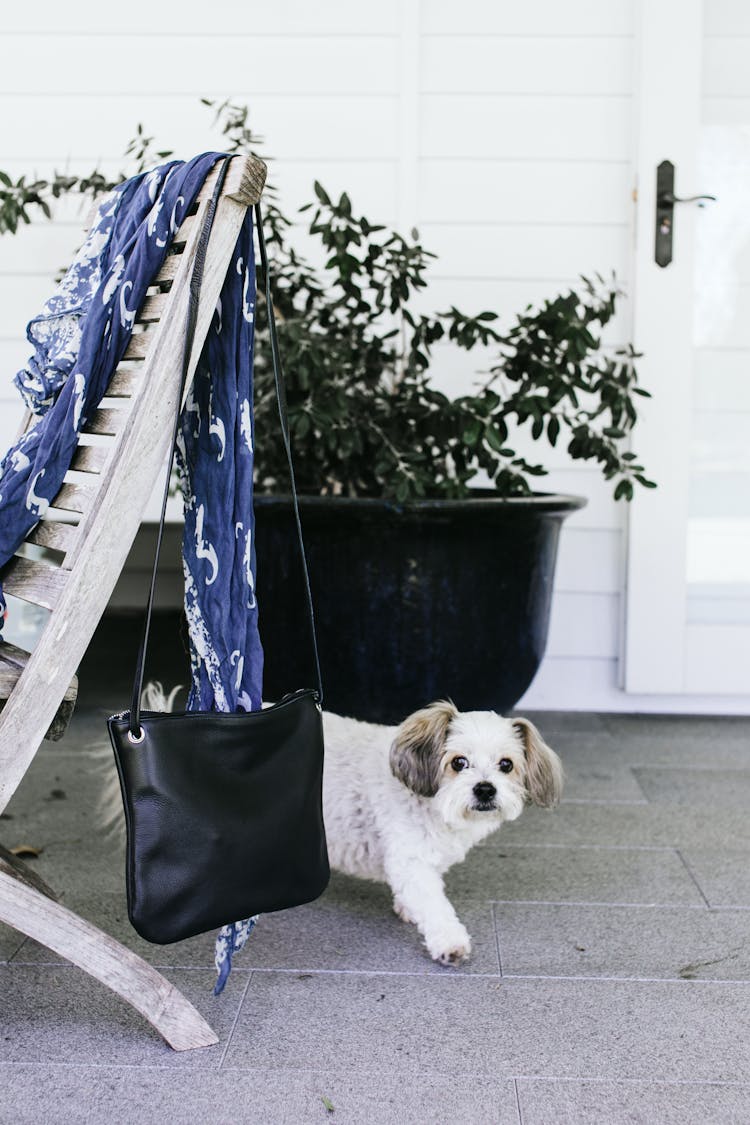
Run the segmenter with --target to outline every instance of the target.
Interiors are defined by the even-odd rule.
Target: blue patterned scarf
[[[85,242],[57,290],[27,329],[35,354],[14,380],[26,404],[41,418],[0,461],[0,568],[8,561],[44,513],[61,486],[72,459],[80,431],[99,403],[128,344],[138,309],[167,254],[172,237],[193,204],[206,176],[222,154],[208,153],[187,162],[171,162],[124,182],[103,200]],[[248,211],[230,264],[183,416],[179,444],[179,460],[185,507],[183,550],[186,612],[190,635],[192,683],[188,703],[189,710],[257,710],[261,705],[262,659],[255,594],[255,556],[252,494],[254,433],[252,376],[255,300],[255,272],[252,213]],[[220,992],[231,965],[231,953],[242,945],[252,927],[252,920],[224,928],[216,942]],[[0,629],[6,609],[0,583]]]

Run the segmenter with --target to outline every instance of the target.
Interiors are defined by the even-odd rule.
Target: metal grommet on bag
[[[143,727],[139,727],[139,736],[134,735],[132,731],[128,728],[127,735],[128,739],[131,743],[135,744],[139,744],[143,742],[145,738],[145,732]]]

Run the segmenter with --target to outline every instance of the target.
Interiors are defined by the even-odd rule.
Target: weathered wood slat
[[[28,886],[33,888],[54,901],[58,901],[59,897],[40,876],[25,863],[5,847],[0,844],[0,870],[4,871]]]
[[[172,248],[184,246],[193,231],[197,215],[193,214],[185,217],[175,235],[170,247]]]
[[[128,417],[127,411],[107,408],[98,408],[82,429],[84,433],[114,436],[118,434],[124,421]]]
[[[266,174],[266,165],[260,160],[247,160],[245,161],[233,161],[228,171],[224,187],[224,194],[246,207],[250,207],[259,202],[265,184]]]
[[[26,541],[33,544],[64,552],[70,550],[74,544],[77,531],[77,525],[65,522],[44,519],[31,531],[27,537]]]
[[[145,298],[138,314],[137,321],[140,323],[148,323],[158,321],[161,317],[167,304],[169,297],[169,293],[156,293]]]
[[[143,370],[143,364],[135,364],[131,366],[121,366],[115,372],[107,388],[106,397],[131,397],[141,381]]]
[[[89,510],[96,495],[96,490],[79,484],[64,483],[52,501],[54,507],[62,510],[83,513]]]
[[[142,332],[134,333],[131,337],[124,354],[124,359],[141,359],[145,358],[151,347],[153,340],[153,335],[149,330]]]
[[[70,468],[77,471],[95,473],[101,473],[112,451],[112,444],[105,445],[79,445],[73,457]]]
[[[42,562],[19,556],[14,556],[1,572],[4,592],[15,596],[23,600],[50,610],[54,609],[64,589],[69,572]]]
[[[161,282],[174,280],[179,270],[182,260],[182,254],[169,254],[166,258],[159,271],[156,279],[157,283]]]
[[[140,957],[65,907],[28,886],[15,875],[0,867],[0,920],[51,949],[102,982],[142,1014],[175,1050],[185,1050],[217,1044],[218,1038],[202,1017],[173,984]]]
[[[30,657],[29,653],[7,642],[0,641],[0,711],[21,677]],[[49,728],[44,736],[45,740],[56,741],[63,736],[72,715],[77,697],[78,685],[77,677],[73,676]]]

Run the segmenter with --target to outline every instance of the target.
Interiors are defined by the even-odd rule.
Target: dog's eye
[[[499,769],[504,773],[508,773],[512,771],[514,767],[513,761],[508,758],[502,758],[499,763]]]
[[[463,756],[457,756],[452,759],[451,764],[452,769],[457,772],[460,772],[468,767],[469,763],[467,758]]]

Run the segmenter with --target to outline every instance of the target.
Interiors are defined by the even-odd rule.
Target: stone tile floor
[[[103,689],[84,698],[64,742],[42,748],[0,826],[4,845],[27,844],[43,849],[34,865],[72,907],[157,964],[192,999],[221,1037],[217,1047],[175,1055],[139,1017],[101,986],[21,935],[0,926],[0,1122],[9,1124],[271,1122],[444,1123],[717,1125],[750,1122],[750,719],[541,714],[533,718],[564,760],[568,781],[564,802],[554,813],[532,809],[476,850],[447,879],[450,894],[476,941],[474,959],[461,969],[442,969],[428,960],[414,931],[394,918],[385,888],[337,876],[318,903],[260,921],[221,998],[213,998],[212,939],[205,936],[171,947],[149,946],[128,929],[122,885],[122,849],[98,831],[94,811],[109,763],[102,719],[119,703]]]

